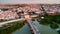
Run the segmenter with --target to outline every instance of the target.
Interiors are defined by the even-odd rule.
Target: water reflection
[[[57,31],[54,30],[49,27],[49,25],[45,25],[39,24],[40,23],[36,20],[32,22],[34,23],[41,34],[58,34]],[[26,24],[21,28],[12,33],[13,34],[32,34],[32,33],[29,26]]]
[[[42,34],[59,34],[57,32],[49,27],[49,25],[45,25],[39,24],[40,23],[36,20],[32,22],[36,25],[36,26],[40,32]]]
[[[17,30],[18,31],[16,31],[11,34],[32,34],[30,29],[28,25],[26,23],[22,28]]]

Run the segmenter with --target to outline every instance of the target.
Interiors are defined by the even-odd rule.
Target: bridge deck
[[[40,34],[40,33],[36,26],[33,24],[31,19],[28,19],[26,20],[29,25],[31,28],[34,34]]]

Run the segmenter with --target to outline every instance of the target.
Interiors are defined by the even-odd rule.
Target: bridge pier
[[[27,19],[26,22],[31,29],[32,33],[33,34],[40,34],[39,31],[37,31],[35,27],[33,25],[31,21],[31,19]]]
[[[35,29],[33,22],[32,24],[32,20],[29,14],[28,13],[24,13],[24,17],[25,17],[27,23],[31,29],[32,33],[35,34],[40,34],[39,31],[37,31],[36,27]]]

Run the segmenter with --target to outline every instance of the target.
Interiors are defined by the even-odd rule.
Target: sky
[[[25,4],[23,3],[27,4],[31,4],[29,3],[36,4],[60,4],[60,0],[0,0],[0,4]]]

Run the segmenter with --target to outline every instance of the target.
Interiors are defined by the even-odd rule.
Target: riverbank
[[[0,27],[0,34],[10,34],[20,28],[23,27],[24,23],[25,25],[25,22],[21,22],[17,21],[18,22],[7,23],[9,24],[2,26],[4,27]]]
[[[59,33],[54,30],[49,27],[51,26],[39,24],[39,22],[35,19],[33,22],[41,34],[57,34]]]
[[[22,28],[17,30],[12,33],[13,34],[18,34],[16,33],[21,34],[32,34],[32,32],[30,28],[26,22],[25,24]]]

